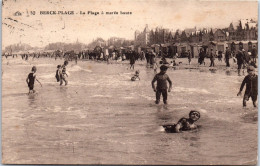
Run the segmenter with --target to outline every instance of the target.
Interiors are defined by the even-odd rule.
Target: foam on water
[[[3,58],[5,59],[2,59],[2,64],[15,65],[20,64],[27,65],[32,64],[30,62],[20,59],[16,58],[12,58],[11,60],[11,58],[7,59]]]
[[[75,87],[80,86],[96,86],[100,84],[96,82],[94,83],[87,83],[76,81],[70,81],[70,79],[68,79],[68,86],[77,86]]]
[[[62,109],[60,106],[54,106],[53,112],[60,112]]]
[[[72,72],[81,71],[92,72],[92,70],[84,69],[81,67],[77,65],[72,65],[71,67],[66,70]]]
[[[107,98],[111,98],[113,96],[109,95],[93,95],[90,97],[96,97],[94,98],[98,97]]]
[[[197,110],[200,112],[203,113],[207,113],[207,110],[201,108]]]
[[[165,128],[164,130],[163,126],[159,126],[157,130],[155,131],[165,132]]]
[[[173,90],[175,92],[180,92],[193,93],[197,93],[208,94],[212,94],[210,92],[205,89],[198,89],[192,88],[178,87],[174,87]]]
[[[52,74],[41,75],[37,76],[42,79],[44,78],[45,79],[51,79],[56,80],[55,75],[57,73],[50,73]]]
[[[52,66],[56,66],[52,64],[37,64],[37,67],[44,67],[47,66],[45,67]]]
[[[236,103],[239,102],[237,101],[241,99],[237,98],[221,98],[221,99],[207,100],[204,101],[207,103]]]
[[[139,96],[146,99],[150,101],[152,101],[156,98],[143,94],[139,94]]]
[[[122,97],[125,99],[133,99],[135,97]]]

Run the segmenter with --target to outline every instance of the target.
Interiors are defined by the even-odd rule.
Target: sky
[[[198,28],[221,28],[228,27],[231,22],[236,22],[240,19],[258,19],[258,5],[257,1],[236,1],[232,0],[228,1],[188,0],[134,0],[130,1],[124,0],[39,0],[3,0],[2,15],[2,48],[14,43],[25,43],[34,46],[43,47],[50,43],[57,42],[64,42],[69,43],[78,41],[87,44],[99,37],[106,40],[111,37],[119,37],[132,40],[134,39],[134,32],[137,30],[142,31],[147,23],[149,29],[154,29],[158,27],[166,28],[174,31],[178,29],[192,28],[196,26]],[[52,15],[48,14],[39,14],[45,11],[54,11],[57,13]],[[17,17],[13,14],[19,11],[22,15]],[[73,15],[66,14],[65,11],[74,11]],[[120,14],[120,11],[125,12],[130,12],[133,14]],[[118,14],[106,14],[106,12],[118,12]],[[58,14],[58,10],[63,12]],[[96,12],[98,15],[91,14]],[[35,12],[34,16],[31,12]]]

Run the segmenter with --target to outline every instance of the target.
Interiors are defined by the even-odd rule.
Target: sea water
[[[255,164],[257,160],[257,109],[253,108],[251,100],[247,103],[249,108],[242,109],[242,97],[236,96],[243,78],[238,76],[234,70],[227,74],[223,71],[210,72],[207,67],[197,70],[182,69],[178,70],[168,69],[167,73],[173,82],[173,89],[168,95],[168,105],[163,105],[162,100],[159,105],[154,105],[155,95],[150,85],[155,72],[138,61],[134,68],[140,70],[140,81],[130,81],[135,72],[129,69],[129,64],[116,63],[111,64],[88,61],[69,62],[67,69],[69,76],[67,86],[60,86],[55,77],[56,68],[58,64],[63,64],[62,60],[43,58],[25,61],[20,58],[3,58],[2,63],[2,145],[3,163],[16,164],[169,164],[178,165],[203,164],[234,165],[241,164],[246,165]],[[201,117],[197,123],[200,127],[198,131],[178,133],[165,133],[160,125],[175,123],[182,117],[188,117],[188,112],[193,109],[200,111]],[[36,94],[28,95],[28,88],[25,80],[34,64],[37,68],[37,79],[42,83],[43,88],[35,81]]]

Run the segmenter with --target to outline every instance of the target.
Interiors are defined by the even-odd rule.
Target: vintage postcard
[[[2,164],[90,164],[113,165],[253,165],[257,164],[258,99],[258,1],[248,1],[220,0],[215,1],[193,0],[57,0],[2,0]]]

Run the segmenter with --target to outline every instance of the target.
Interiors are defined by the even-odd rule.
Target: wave
[[[181,92],[196,93],[211,94],[210,92],[205,89],[200,89],[190,88],[178,87],[174,87],[173,90],[175,92]]]
[[[147,95],[142,94],[140,95],[139,96],[144,98],[150,101],[153,101],[154,99],[154,97],[151,97]]]
[[[16,59],[2,59],[2,64],[12,65],[15,64],[28,65],[32,64],[30,62],[20,59],[14,58]]]
[[[97,86],[100,84],[95,82],[96,83],[84,83],[76,81],[70,81],[68,78],[68,85],[71,86],[69,85],[76,86]]]
[[[57,73],[52,73],[50,74],[37,76],[42,79],[43,78],[48,79],[52,78],[50,79],[56,80],[55,75]]]
[[[81,67],[77,65],[72,65],[71,67],[67,69],[68,71],[72,72],[79,71],[83,71],[92,72],[92,70],[84,69]]]
[[[50,64],[37,64],[37,66],[54,66],[56,65]]]
[[[201,108],[196,110],[199,111],[201,113],[207,113],[207,110]]]
[[[135,97],[122,97],[125,99],[133,99]]]
[[[113,97],[110,95],[94,95],[90,97],[98,97],[109,98]]]

